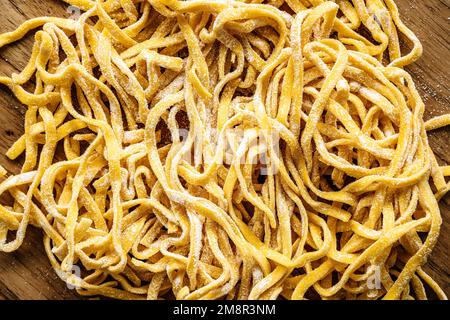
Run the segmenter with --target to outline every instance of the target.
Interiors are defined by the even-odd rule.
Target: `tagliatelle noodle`
[[[26,153],[21,173],[11,176],[0,166],[0,194],[10,194],[11,202],[0,206],[0,249],[6,253],[19,249],[29,224],[43,228],[45,251],[60,279],[77,287],[79,295],[100,295],[120,299],[278,299],[427,299],[426,285],[442,300],[447,296],[422,268],[437,240],[442,222],[437,202],[450,190],[450,167],[439,165],[428,143],[426,131],[450,125],[448,114],[423,122],[424,105],[409,74],[402,68],[419,59],[423,49],[417,37],[403,23],[393,0],[182,1],[174,0],[68,0],[64,1],[85,11],[76,20],[46,17],[28,20],[14,31],[0,35],[0,47],[11,44],[38,27],[29,62],[21,72],[0,79],[28,109],[25,116],[25,132],[6,153],[13,160]],[[399,37],[412,41],[412,50],[405,54],[400,51]]]

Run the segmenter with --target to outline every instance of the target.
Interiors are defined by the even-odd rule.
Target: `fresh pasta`
[[[223,0],[64,0],[84,11],[75,20],[49,17],[30,19],[14,30],[0,35],[0,48],[13,43],[38,27],[29,62],[20,73],[0,77],[0,81],[27,107],[24,133],[6,153],[11,160],[25,154],[21,174],[10,175],[1,167],[0,194],[9,194],[11,201],[0,205],[0,251],[11,252],[21,247],[29,224],[42,228],[46,253],[59,278],[76,287],[81,296],[99,295],[122,299],[427,299],[426,285],[432,288],[440,300],[447,296],[422,268],[438,238],[442,220],[437,202],[449,189],[450,167],[439,165],[428,143],[426,131],[450,125],[448,114],[424,123],[424,105],[409,73],[402,68],[420,58],[423,49],[415,34],[402,23],[394,0],[257,0],[249,1]],[[411,42],[411,52],[401,52],[399,37]]]

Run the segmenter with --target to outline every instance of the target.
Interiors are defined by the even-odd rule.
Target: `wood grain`
[[[397,0],[401,15],[405,23],[418,35],[424,46],[424,54],[421,60],[408,68],[413,77],[426,105],[426,118],[450,112],[450,82],[449,78],[450,64],[450,0]],[[30,227],[24,245],[17,251],[10,254],[0,253],[0,299],[79,299],[75,291],[68,289],[51,268],[43,248],[41,231]],[[10,161],[5,156],[6,151],[23,132],[23,118],[26,108],[18,102],[5,87],[0,87],[0,162],[10,173],[19,173],[21,165],[21,157],[16,161]],[[0,33],[10,31],[29,18],[48,15],[52,16],[69,17],[72,13],[62,1],[54,0],[10,0],[0,2]],[[439,284],[450,297],[449,271],[450,227],[450,196],[446,196],[440,203],[443,220],[440,238],[425,269]],[[16,44],[0,49],[0,75],[6,75],[20,71],[28,60],[34,35],[30,34]],[[450,129],[446,128],[429,133],[430,144],[440,162],[450,164]],[[409,44],[403,43],[404,50],[408,50]]]

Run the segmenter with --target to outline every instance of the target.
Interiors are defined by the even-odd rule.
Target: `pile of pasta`
[[[83,11],[76,19],[45,17],[28,20],[12,32],[0,34],[0,48],[12,43],[38,27],[30,59],[22,72],[0,79],[26,107],[25,132],[6,153],[11,160],[25,153],[21,174],[6,176],[0,184],[0,193],[10,200],[0,206],[0,251],[10,252],[20,248],[29,224],[42,228],[46,253],[56,273],[82,295],[100,295],[121,299],[426,299],[429,286],[441,300],[447,296],[422,268],[438,238],[441,222],[438,200],[449,190],[450,167],[439,165],[428,143],[426,132],[450,124],[449,114],[423,122],[424,105],[408,72],[402,68],[420,58],[423,49],[415,34],[402,23],[394,0],[255,0],[251,1],[219,0],[64,0]],[[411,44],[408,53],[400,52],[400,37]]]

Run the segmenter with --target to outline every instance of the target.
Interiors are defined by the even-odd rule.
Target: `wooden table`
[[[418,36],[424,45],[424,56],[419,62],[409,67],[418,88],[426,104],[426,118],[443,114],[450,113],[450,83],[449,79],[450,65],[450,0],[397,0],[403,20]],[[0,299],[78,299],[76,292],[68,289],[51,268],[43,249],[41,231],[30,227],[24,245],[17,251],[10,254],[0,253]],[[0,2],[0,33],[10,31],[27,19],[44,15],[70,17],[73,13],[66,4],[57,0],[10,0]],[[23,122],[25,107],[18,102],[5,87],[0,86],[0,162],[9,172],[18,173],[20,169],[19,163],[7,159],[4,153],[23,132]],[[449,275],[450,225],[450,197],[448,196],[441,201],[440,206],[444,220],[439,241],[425,268],[450,297]],[[0,49],[0,74],[9,74],[22,70],[29,58],[33,38],[30,34],[22,41],[12,46]],[[430,143],[436,155],[442,163],[450,163],[450,129],[446,128],[429,133]],[[407,42],[403,49],[408,50]]]

